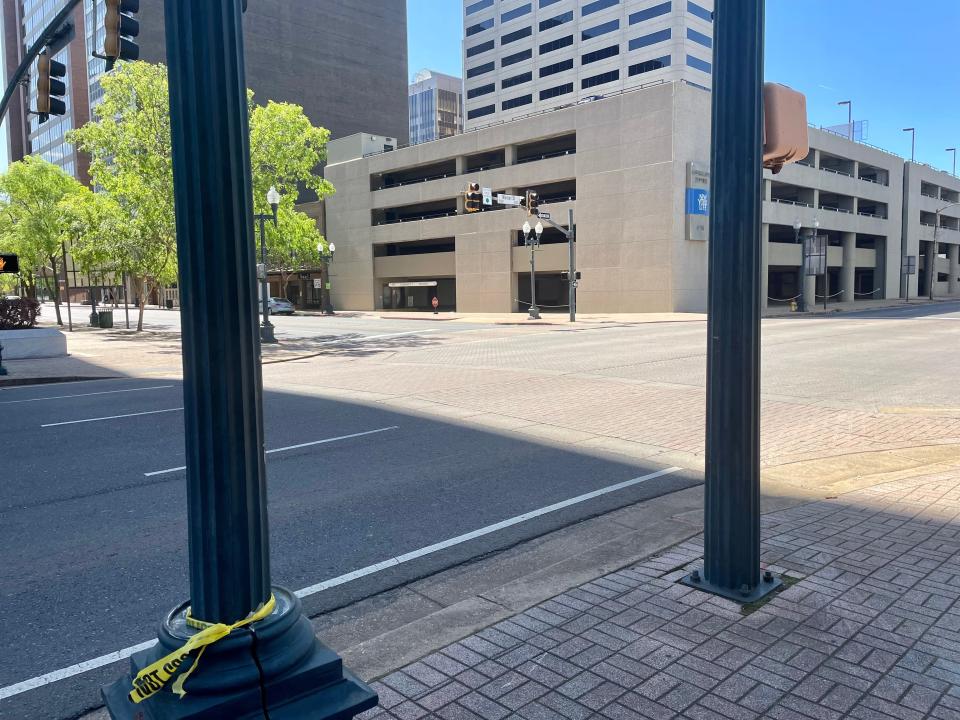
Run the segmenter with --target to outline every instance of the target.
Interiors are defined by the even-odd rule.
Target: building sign
[[[387,284],[391,288],[421,287],[435,287],[438,285],[437,281],[411,281],[407,282],[394,282]]]
[[[687,167],[685,206],[686,226],[686,240],[704,241],[708,240],[710,195],[709,189],[710,183],[710,176],[709,165],[699,162],[689,161]]]
[[[313,281],[313,288],[316,289],[322,289],[323,287],[323,283],[322,279],[318,278],[314,278]]]
[[[0,255],[0,274],[15,274],[19,273],[19,264],[18,255]]]

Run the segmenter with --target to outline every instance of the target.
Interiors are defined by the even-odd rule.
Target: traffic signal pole
[[[57,51],[58,40],[67,40],[74,32],[72,23],[68,21],[75,7],[79,4],[81,0],[68,0],[58,13],[42,31],[23,57],[19,65],[9,79],[4,95],[0,99],[0,122],[3,121],[14,93],[21,82],[25,79],[34,60],[38,57],[45,47],[51,46]]]
[[[236,720],[310,718],[314,720],[350,718],[376,705],[377,695],[345,669],[339,656],[317,640],[296,596],[287,589],[271,585],[263,440],[262,389],[257,313],[248,117],[240,0],[167,0],[165,9],[174,187],[180,277],[190,599],[169,612],[159,627],[159,644],[131,657],[131,674],[103,689],[107,707],[115,720],[232,718]]]
[[[712,101],[712,210],[710,215],[704,555],[703,573],[696,571],[684,578],[684,583],[742,603],[755,601],[781,584],[769,573],[760,573],[760,264],[763,104],[764,0],[716,0],[714,18],[714,67]]]

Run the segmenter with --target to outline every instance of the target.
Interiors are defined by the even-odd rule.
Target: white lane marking
[[[40,428],[45,428],[102,421],[165,413],[175,412],[183,410],[183,407],[176,408],[143,412],[119,415],[60,422],[56,423],[43,424]]]
[[[302,589],[295,592],[298,597],[305,597],[319,592],[409,561],[468,541],[552,512],[610,493],[680,471],[680,467],[670,467],[665,469],[565,500],[423,548],[418,549]],[[151,640],[27,680],[0,689],[0,700],[50,684],[127,658],[139,651],[152,647],[157,640]]]
[[[157,640],[151,640],[89,660],[17,683],[0,689],[0,700],[50,684],[127,658],[133,654],[156,645]]]
[[[165,385],[161,386],[155,386],[140,388],[96,392],[71,395],[46,397],[4,401],[0,401],[0,404],[9,404],[33,402],[47,400],[51,400],[66,399],[78,397],[86,397],[99,395],[145,391],[173,388],[175,385]]]
[[[671,467],[590,492],[510,518],[441,542],[406,553],[296,591],[296,595],[302,598],[380,571],[472,540],[547,514],[614,492],[680,471],[680,467]]]
[[[399,426],[390,426],[388,427],[362,432],[304,443],[265,451],[266,455],[323,444],[390,431],[399,429]],[[144,477],[151,477],[185,470],[186,466],[179,467],[145,473]]]

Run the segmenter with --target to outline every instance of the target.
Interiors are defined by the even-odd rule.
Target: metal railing
[[[824,210],[841,213],[853,215],[853,211],[837,207],[825,205],[820,205],[818,209]]]
[[[815,207],[811,204],[807,203],[798,201],[794,201],[786,199],[776,198],[772,198],[770,202],[776,203],[802,207],[813,208]]]
[[[375,223],[375,226],[379,226],[393,224],[415,221],[419,221],[438,218],[456,216],[458,212],[454,211],[440,211],[432,213],[425,213],[421,215],[400,218],[388,219]]]
[[[390,184],[385,183],[377,190],[388,189],[421,183],[439,179],[445,179],[449,177],[456,177],[456,172],[452,173],[446,173],[410,180],[399,182],[390,183]]]
[[[857,214],[861,216],[870,217],[880,219],[887,219],[887,215],[881,215],[864,211],[858,211]]]
[[[830,173],[851,178],[855,178],[853,174],[831,168],[825,167],[820,168],[821,171]]]
[[[576,149],[566,149],[568,150],[554,151],[556,152],[545,153],[527,158],[517,160],[516,164],[521,164],[564,156],[572,154],[576,154]]]
[[[877,179],[873,179],[866,177],[860,176],[862,177],[857,178],[862,181],[874,184],[877,184],[885,187],[889,187],[889,181],[881,181]]]

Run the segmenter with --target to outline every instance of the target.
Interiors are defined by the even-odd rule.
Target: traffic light
[[[481,210],[482,196],[479,183],[473,182],[468,184],[465,194],[465,209],[467,213],[479,212]]]
[[[527,191],[525,200],[525,204],[528,211],[528,215],[535,216],[539,216],[539,197],[537,192]]]
[[[131,39],[139,36],[139,23],[132,15],[139,11],[139,0],[106,0],[104,53],[108,72],[112,69],[118,60],[137,60],[139,56],[139,46]]]
[[[561,271],[560,275],[562,281],[569,281],[570,277],[570,273],[567,271]],[[574,271],[574,280],[581,280],[581,271]]]
[[[66,84],[61,78],[66,77],[66,69],[65,65],[51,58],[47,50],[38,57],[37,94],[37,111],[41,123],[46,122],[50,115],[62,116],[66,114],[66,104],[64,98],[66,94]]]

